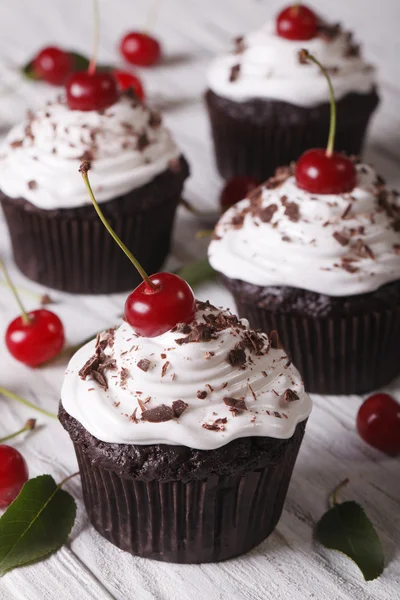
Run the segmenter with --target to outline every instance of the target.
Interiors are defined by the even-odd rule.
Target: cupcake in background
[[[107,218],[122,240],[150,272],[159,270],[169,251],[174,217],[185,180],[189,175],[188,165],[167,129],[163,126],[160,116],[127,92],[102,110],[72,110],[64,96],[35,112],[29,113],[25,121],[11,130],[0,151],[0,198],[10,233],[15,261],[25,276],[46,286],[73,293],[112,293],[131,289],[140,281],[129,262],[112,241],[95,214],[77,173],[83,159],[91,161],[94,190]]]
[[[260,182],[273,174],[278,166],[289,164],[309,148],[324,145],[327,136],[329,117],[329,98],[326,84],[317,67],[300,61],[297,54],[304,45],[330,72],[335,90],[338,112],[338,122],[336,144],[338,150],[357,155],[361,153],[369,120],[378,104],[375,69],[363,59],[358,45],[351,34],[339,25],[326,22],[305,6],[297,4],[286,9],[282,13],[259,30],[236,39],[234,48],[230,53],[216,58],[209,68],[206,101],[210,118],[218,170],[225,179],[244,175],[253,177]]]

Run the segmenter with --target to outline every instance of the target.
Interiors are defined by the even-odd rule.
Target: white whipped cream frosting
[[[168,168],[169,162],[178,158],[180,153],[168,130],[162,125],[158,116],[136,100],[124,95],[115,104],[102,111],[71,111],[62,99],[46,106],[34,113],[30,113],[26,121],[12,128],[0,150],[0,189],[11,198],[24,198],[40,209],[74,208],[91,202],[78,171],[81,162],[85,158],[92,161],[91,181],[97,200],[103,202],[117,197],[146,184]]]
[[[297,187],[294,176],[290,176],[274,189],[268,189],[268,182],[259,189],[258,201],[243,200],[227,211],[221,218],[215,229],[215,237],[209,247],[209,259],[213,268],[230,278],[244,281],[259,286],[289,286],[332,296],[346,296],[372,292],[384,284],[400,279],[400,198],[396,192],[388,190],[373,168],[366,165],[357,165],[357,184],[351,193],[338,195],[319,195],[309,193]]]
[[[262,28],[243,37],[237,45],[241,52],[233,52],[215,58],[208,71],[208,84],[210,89],[218,95],[239,102],[250,100],[254,98],[263,98],[283,101],[300,106],[307,107],[330,101],[328,87],[318,67],[314,64],[301,64],[298,58],[299,51],[304,47],[319,60],[330,71],[336,99],[340,99],[350,92],[369,93],[375,84],[375,70],[363,60],[352,40],[351,34],[340,29],[336,35],[328,36],[321,33],[312,39],[305,41],[292,41],[279,36],[276,32],[276,24],[274,20],[269,22]],[[238,71],[235,77],[231,80],[232,68],[236,67]]]
[[[198,449],[211,450],[220,447],[237,438],[252,436],[270,436],[274,438],[288,438],[292,436],[298,423],[306,419],[311,412],[311,402],[298,372],[289,362],[285,352],[271,347],[269,338],[264,334],[258,334],[262,350],[259,356],[247,349],[244,369],[229,363],[228,355],[244,337],[248,327],[247,321],[243,320],[217,333],[216,339],[180,344],[175,341],[187,336],[172,330],[156,338],[138,338],[129,324],[124,323],[116,330],[112,348],[108,347],[103,352],[116,361],[116,369],[104,372],[109,386],[106,391],[89,375],[84,381],[78,373],[95,351],[95,341],[88,343],[73,356],[66,371],[61,397],[64,409],[98,439],[110,443],[141,444],[176,444]],[[171,406],[175,400],[183,400],[188,406],[179,418],[157,423],[142,420],[139,401],[145,402],[145,409],[152,409],[162,405]],[[224,402],[224,397],[243,398],[247,408],[235,417]],[[222,312],[212,307],[199,304],[196,319],[199,324],[205,323],[204,315],[217,315]],[[213,425],[218,419],[227,420],[216,425],[218,430],[205,429],[202,424]],[[288,402],[284,392],[290,388],[297,399]],[[148,370],[144,371],[138,365],[141,360],[150,361]],[[207,392],[205,399],[198,398],[198,392]]]

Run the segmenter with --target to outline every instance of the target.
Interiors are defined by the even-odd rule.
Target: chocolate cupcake
[[[63,97],[28,116],[27,121],[11,130],[1,150],[0,167],[0,198],[10,233],[15,261],[22,272],[31,279],[49,287],[73,293],[112,293],[132,289],[140,280],[127,259],[112,241],[95,214],[77,171],[82,160],[91,160],[93,187],[106,217],[121,239],[150,272],[158,271],[169,252],[174,216],[188,172],[188,165],[158,115],[128,94],[123,94],[115,104],[101,111],[71,110]]]
[[[209,250],[209,262],[218,271],[235,298],[240,316],[248,318],[252,326],[268,332],[276,328],[290,356],[303,375],[306,387],[311,392],[329,394],[363,393],[387,384],[400,373],[400,348],[398,341],[400,334],[400,201],[397,193],[390,191],[372,167],[359,163],[356,167],[357,183],[352,192],[341,194],[314,194],[299,188],[290,169],[280,169],[274,177],[224,214],[217,226]]]
[[[105,332],[77,352],[69,364],[63,385],[59,415],[61,422],[73,441],[81,473],[85,505],[92,524],[110,542],[135,555],[170,562],[193,563],[221,561],[244,553],[265,539],[274,529],[279,519],[311,406],[299,375],[279,345],[277,336],[252,331],[245,320],[239,320],[228,311],[218,310],[207,302],[197,302],[195,318],[190,324],[179,324],[169,331],[155,338],[139,337],[126,321],[118,329]]]
[[[209,68],[206,101],[210,118],[218,170],[225,179],[242,175],[252,176],[260,182],[271,176],[279,166],[289,164],[309,148],[324,146],[327,138],[329,118],[329,102],[327,86],[318,68],[314,65],[301,62],[298,57],[299,51],[305,46],[331,73],[337,101],[338,119],[336,146],[338,150],[357,155],[361,152],[368,123],[379,101],[375,83],[375,69],[362,58],[359,45],[355,43],[351,33],[343,30],[339,24],[331,25],[315,17],[315,30],[310,39],[304,37],[300,40],[287,39],[278,33],[276,20],[269,22],[260,30],[236,39],[234,48],[230,53],[216,58]]]

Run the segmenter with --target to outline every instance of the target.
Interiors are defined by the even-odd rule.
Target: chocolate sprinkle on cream
[[[137,363],[137,367],[143,371],[146,372],[149,370],[151,364],[150,360],[146,359],[142,359]]]
[[[299,400],[299,397],[296,392],[289,388],[284,392],[283,397],[285,401],[285,402],[289,403],[294,401]]]
[[[228,357],[228,361],[232,367],[238,367],[242,369],[246,368],[245,367],[246,361],[246,356],[245,352],[242,348],[238,347],[236,347],[229,352]]]
[[[179,418],[188,407],[188,404],[181,400],[177,400],[172,403],[172,408],[175,418]]]
[[[207,393],[206,391],[198,391],[197,394],[197,398],[202,400],[206,398],[208,394]]]
[[[163,364],[162,369],[161,377],[164,377],[168,369],[170,363],[171,362],[167,361]]]
[[[245,402],[244,398],[225,397],[224,396],[223,401],[227,406],[235,409],[238,411],[247,411],[248,409]]]
[[[203,423],[202,426],[205,429],[211,431],[216,431],[216,432],[220,431],[224,431],[225,429],[224,425],[227,423],[227,418],[218,418],[212,423]]]
[[[261,221],[265,223],[269,223],[271,221],[274,214],[278,209],[278,207],[276,204],[272,204],[259,211],[258,215]]]
[[[229,80],[231,82],[235,82],[239,77],[241,68],[240,64],[235,64],[237,65],[232,66],[230,73]]]
[[[344,233],[339,232],[335,232],[334,231],[333,236],[338,243],[343,246],[346,246],[349,242],[349,237],[344,234]]]
[[[142,419],[149,422],[154,423],[166,422],[172,420],[175,415],[173,409],[163,404],[151,409],[145,409],[142,413]]]

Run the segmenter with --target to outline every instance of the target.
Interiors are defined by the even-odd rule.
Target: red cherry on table
[[[112,73],[106,72],[94,72],[92,75],[85,71],[73,73],[67,80],[66,85],[67,104],[71,110],[89,111],[96,110],[102,110],[112,105],[118,100],[119,94],[117,83],[115,78]]]
[[[253,177],[247,176],[238,176],[227,181],[220,195],[220,203],[221,211],[223,212],[241,200],[245,199],[249,192],[258,186],[258,182]]]
[[[18,495],[25,482],[28,480],[28,470],[26,462],[22,455],[15,448],[2,444],[0,447],[0,508],[7,508]]]
[[[196,308],[194,294],[189,284],[177,275],[170,273],[158,273],[148,277],[155,286],[156,290],[150,290],[148,285],[144,280],[128,297],[125,304],[125,317],[127,321],[138,334],[144,337],[156,337],[170,330],[179,323],[189,323],[194,320]]]
[[[63,348],[65,342],[64,329],[61,321],[57,315],[50,311],[45,309],[39,309],[28,313],[29,321],[24,320],[23,316],[19,316],[10,323],[7,329],[5,337],[6,345],[11,355],[17,360],[31,367],[35,367],[50,360],[59,354]]]
[[[139,32],[130,32],[123,37],[120,44],[120,52],[127,62],[140,66],[151,66],[158,62],[161,56],[161,47],[158,41],[150,35]]]
[[[40,79],[45,81],[53,85],[63,85],[70,74],[73,70],[74,64],[72,57],[68,53],[61,49],[52,46],[42,49],[33,61],[33,69]]]
[[[142,82],[138,77],[126,71],[118,70],[114,70],[113,74],[117,82],[120,91],[131,89],[142,102],[145,98],[145,94]]]
[[[301,4],[296,4],[283,9],[277,18],[276,25],[277,34],[281,37],[291,40],[303,41],[312,39],[317,34],[318,19],[314,12],[306,6]]]
[[[359,410],[357,418],[357,428],[362,439],[372,446],[391,456],[395,456],[400,454],[400,405],[391,395],[384,393],[378,393],[369,397],[362,405]]]
[[[297,161],[295,174],[297,186],[311,193],[320,194],[338,194],[350,192],[356,186],[356,170],[353,162],[343,154],[336,152],[328,155],[325,149],[313,149],[304,153]]]

